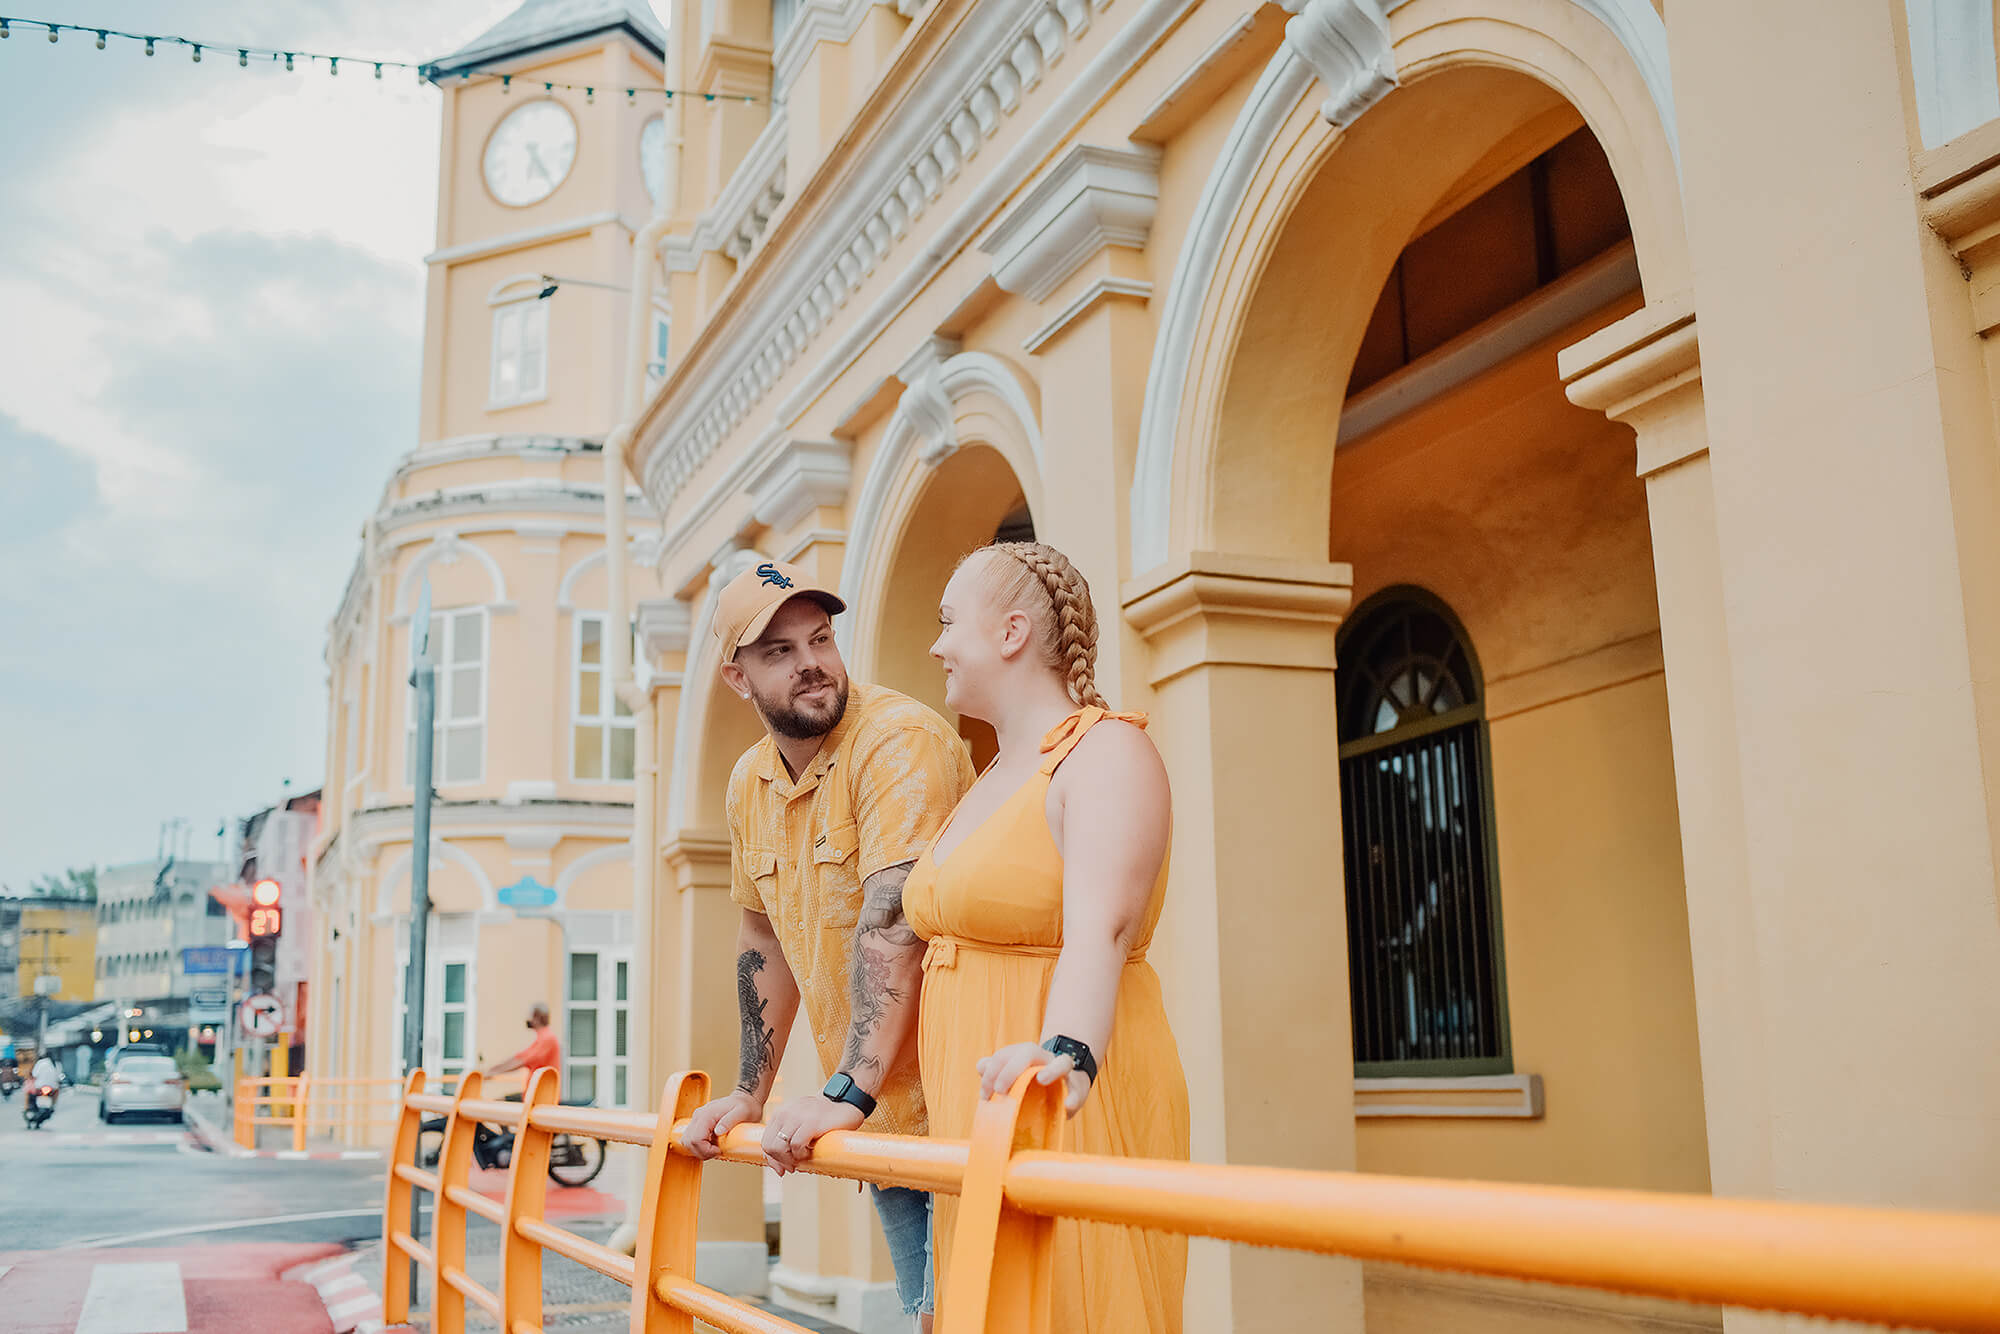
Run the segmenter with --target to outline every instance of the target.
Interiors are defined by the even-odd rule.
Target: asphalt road
[[[42,1129],[30,1132],[24,1126],[19,1092],[0,1104],[0,1252],[73,1247],[170,1246],[251,1241],[346,1243],[379,1236],[385,1170],[379,1161],[235,1159],[208,1153],[178,1126],[162,1121],[128,1121],[111,1128],[98,1122],[96,1091],[76,1087],[63,1092],[56,1116]]]

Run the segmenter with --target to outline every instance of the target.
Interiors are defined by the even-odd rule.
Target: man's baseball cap
[[[725,659],[732,657],[742,647],[757,640],[784,603],[798,596],[812,597],[832,615],[845,611],[847,604],[797,566],[776,562],[764,562],[741,573],[724,588],[719,597],[715,617],[715,630]]]

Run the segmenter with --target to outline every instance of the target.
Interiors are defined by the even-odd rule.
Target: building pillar
[[[1772,1195],[1763,983],[1758,966],[1757,924],[1750,894],[1734,690],[1695,318],[1690,298],[1684,294],[1636,312],[1560,353],[1559,366],[1570,400],[1635,430],[1639,476],[1645,479],[1665,665],[1702,1068],[1710,1178],[1717,1195]]]
[[[2000,1198],[2000,919],[1995,900],[1994,820],[1980,744],[1982,609],[1968,609],[1959,461],[1967,450],[1992,449],[1990,409],[1965,392],[1970,342],[1963,276],[1925,224],[1912,169],[1913,134],[1892,6],[1686,0],[1667,9],[1703,366],[1703,385],[1746,838],[1747,902],[1761,987],[1772,1193],[1793,1198],[1993,1210]]]
[[[661,848],[665,869],[655,933],[657,974],[672,991],[655,1031],[655,1049],[662,1057],[661,1073],[693,1069],[708,1072],[716,1096],[734,1086],[740,1052],[740,1029],[735,999],[736,938],[741,911],[730,897],[730,850],[728,838],[683,831]],[[698,1282],[733,1293],[761,1293],[767,1284],[762,1171],[743,1165],[716,1162],[703,1170],[698,1233]]]
[[[1342,867],[1343,854],[1334,680],[1335,632],[1351,598],[1351,569],[1341,564],[1197,553],[1125,585],[1124,616],[1145,640],[1147,674],[1154,691],[1153,732],[1173,780],[1175,843],[1167,903],[1159,934],[1175,961],[1170,1013],[1189,1078],[1196,1160],[1334,1170],[1355,1168],[1354,1085]],[[1186,1326],[1248,1334],[1310,1329],[1359,1333],[1363,1326],[1360,1264],[1262,1249],[1196,1242],[1191,1250]]]

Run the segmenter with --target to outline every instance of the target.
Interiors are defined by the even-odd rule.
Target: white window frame
[[[595,944],[574,937],[565,942],[563,981],[563,1024],[561,1032],[563,1092],[566,1097],[579,1096],[571,1076],[572,1067],[589,1065],[594,1075],[593,1102],[598,1107],[629,1107],[633,1091],[630,1082],[632,996],[630,989],[633,950],[631,944]],[[572,1012],[586,1005],[595,1011],[596,1054],[590,1058],[576,1058],[571,1051]],[[570,1000],[576,959],[584,954],[596,958],[597,998],[591,1001]],[[621,1011],[627,1016],[627,1051],[622,1057],[616,1051],[616,1018]],[[626,968],[627,997],[620,1002],[615,994],[619,966]],[[618,1075],[622,1069],[626,1076],[625,1098],[616,1099]]]
[[[434,788],[483,783],[487,746],[486,728],[491,676],[490,650],[490,619],[484,606],[448,608],[432,611],[434,628],[430,648],[436,672],[436,708],[434,720]],[[454,718],[450,710],[457,701],[454,691],[454,668],[470,665],[453,660],[467,617],[476,617],[479,651],[473,662],[479,667],[479,699],[473,715]],[[479,764],[472,776],[453,776],[443,766],[446,733],[459,728],[477,732]],[[404,786],[414,788],[416,708],[415,687],[406,690],[405,765]],[[411,634],[419,632],[412,619]]]
[[[477,919],[473,914],[434,914],[429,918],[426,943],[425,1020],[422,1041],[422,1066],[433,1081],[480,1068],[476,1026],[477,1014]],[[447,1065],[443,1057],[444,980],[446,965],[464,965],[466,985],[463,1002],[454,1002],[449,1008],[465,1015],[465,1045],[462,1059]],[[394,975],[396,984],[389,1041],[395,1067],[405,1076],[403,1042],[408,968],[409,964],[407,913],[397,927],[399,934]]]
[[[571,727],[568,746],[572,781],[626,784],[634,781],[631,774],[616,778],[610,774],[611,741],[614,731],[632,731],[636,741],[636,720],[629,711],[620,712],[621,704],[615,697],[607,659],[608,614],[601,612],[578,612],[573,615],[571,666]],[[580,775],[576,772],[575,736],[577,728],[597,727],[604,774],[594,778]],[[594,666],[587,666],[581,658],[586,624],[595,624],[599,631],[600,661]],[[599,677],[598,712],[585,714],[582,708],[582,687],[586,673],[594,673]],[[635,626],[633,649],[637,649]]]
[[[548,302],[532,297],[496,305],[492,313],[488,409],[506,408],[546,400],[547,392],[549,338],[548,334]],[[533,380],[523,375],[523,352],[532,339],[538,344],[540,355]],[[511,369],[513,384],[504,383]]]
[[[665,380],[669,363],[671,344],[671,317],[669,313],[655,308],[652,313],[650,329],[651,340],[646,371],[649,392],[655,389]]]

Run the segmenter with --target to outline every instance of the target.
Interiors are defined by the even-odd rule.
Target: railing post
[[[294,1081],[292,1106],[293,1126],[293,1150],[302,1152],[306,1150],[310,1087],[309,1076],[301,1075]]]
[[[383,1292],[384,1320],[389,1326],[407,1323],[411,1297],[411,1261],[391,1241],[401,1221],[410,1217],[413,1186],[400,1178],[396,1171],[397,1164],[414,1163],[422,1114],[408,1105],[408,1097],[423,1092],[425,1077],[421,1069],[411,1070],[406,1080],[394,1137],[389,1155],[383,1229],[385,1274]]]
[[[461,1114],[460,1107],[469,1098],[478,1098],[483,1080],[479,1072],[468,1072],[460,1081],[446,1128],[437,1168],[438,1182],[432,1229],[435,1264],[433,1283],[433,1334],[463,1334],[465,1295],[445,1280],[448,1273],[463,1270],[466,1249],[467,1209],[450,1198],[451,1187],[468,1185],[473,1146],[479,1122]]]
[[[233,1118],[233,1136],[236,1143],[245,1149],[254,1149],[254,1106],[251,1101],[254,1097],[254,1081],[239,1078],[236,1082]]]
[[[630,1327],[632,1334],[692,1334],[694,1318],[659,1299],[655,1282],[662,1271],[694,1281],[697,1251],[697,1231],[702,1161],[675,1148],[673,1127],[708,1100],[709,1077],[699,1070],[676,1073],[666,1081],[648,1158],[634,1253],[635,1266]]]
[[[1032,1068],[1021,1075],[1007,1095],[982,1101],[975,1115],[952,1246],[952,1258],[937,1317],[936,1334],[1049,1334],[1051,1327],[1051,1245],[1055,1220],[1012,1208],[1003,1191],[1010,1158],[1018,1150],[1059,1150],[1064,1126],[1063,1084],[1040,1085]]]
[[[500,1259],[501,1331],[513,1331],[520,1322],[539,1328],[542,1324],[542,1252],[539,1244],[520,1235],[516,1224],[522,1219],[542,1220],[547,1192],[552,1133],[532,1126],[533,1110],[559,1101],[559,1076],[554,1068],[544,1067],[535,1071],[523,1094],[522,1114],[511,1155]]]

